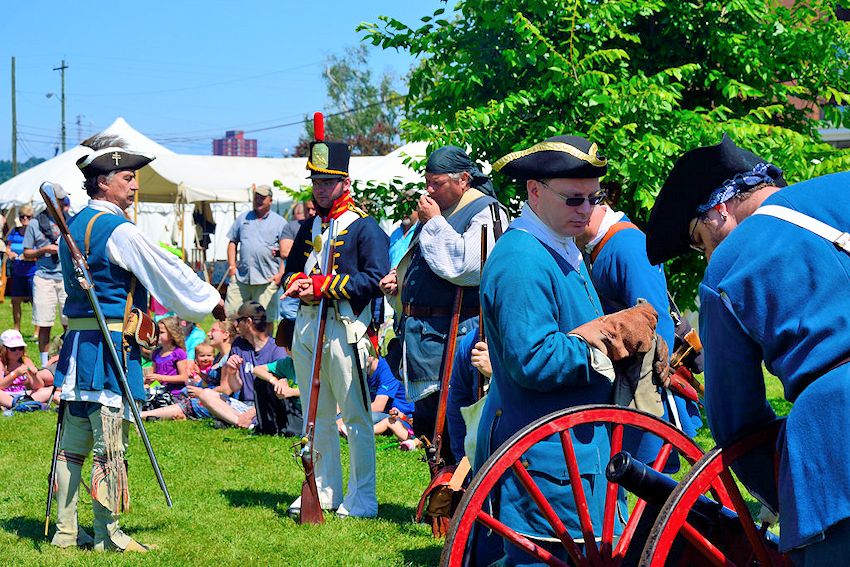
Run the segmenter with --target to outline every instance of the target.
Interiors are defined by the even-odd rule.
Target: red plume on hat
[[[344,142],[325,142],[324,121],[323,114],[317,111],[314,115],[314,129],[315,141],[310,143],[307,165],[307,169],[311,171],[310,178],[329,178],[348,177],[348,171],[351,152],[350,146]]]

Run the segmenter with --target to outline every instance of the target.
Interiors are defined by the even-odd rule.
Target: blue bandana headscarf
[[[713,191],[707,202],[699,206],[696,211],[699,215],[703,215],[712,208],[719,204],[726,202],[737,194],[748,190],[762,183],[773,184],[782,174],[782,170],[772,164],[766,163],[759,163],[751,171],[739,173],[731,179],[726,181],[719,187]]]
[[[468,172],[471,177],[470,185],[483,193],[495,197],[495,190],[489,177],[482,172],[462,149],[456,146],[449,145],[438,148],[429,155],[425,171],[429,173],[453,173]]]

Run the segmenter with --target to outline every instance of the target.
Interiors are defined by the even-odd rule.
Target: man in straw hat
[[[709,260],[700,288],[700,331],[705,351],[706,415],[716,442],[723,447],[744,430],[771,421],[775,416],[766,399],[762,364],[782,381],[786,399],[794,404],[780,434],[777,484],[772,448],[744,460],[736,469],[740,479],[769,507],[780,512],[780,551],[790,551],[792,560],[798,565],[844,565],[850,540],[850,473],[845,457],[850,436],[847,407],[850,396],[850,269],[849,172],[824,176],[786,187],[779,168],[737,145],[725,134],[718,145],[695,148],[678,158],[653,207],[647,233],[647,249],[651,262],[662,262],[696,249]]]
[[[596,144],[578,136],[557,136],[507,155],[493,163],[493,169],[522,182],[529,196],[520,214],[494,248],[481,277],[481,302],[493,373],[480,424],[475,463],[479,468],[488,456],[516,432],[543,415],[571,406],[608,402],[612,396],[612,383],[592,367],[591,346],[616,361],[653,349],[657,314],[647,303],[601,318],[603,311],[574,239],[585,230],[594,207],[605,198],[598,179],[607,172],[607,160],[601,155]],[[575,501],[569,483],[565,483],[565,462],[558,436],[538,443],[523,456],[523,463],[570,533],[581,534]],[[566,561],[566,553],[542,513],[515,476],[508,475],[499,486],[498,519]],[[605,493],[604,460],[609,453],[606,428],[595,427],[573,441],[593,527],[601,532]],[[506,541],[505,550],[507,563],[527,563],[531,558]]]
[[[287,262],[286,296],[300,298],[291,351],[305,414],[310,404],[311,372],[317,328],[318,301],[323,297],[329,301],[314,440],[314,447],[319,456],[314,468],[320,503],[323,509],[335,509],[340,516],[376,517],[378,511],[375,471],[376,456],[365,365],[371,343],[366,333],[371,319],[371,301],[380,296],[379,281],[389,270],[388,238],[372,217],[356,206],[351,195],[351,180],[348,173],[350,149],[346,143],[315,141],[311,143],[308,164],[318,216],[303,225],[297,234]],[[336,424],[337,405],[348,431],[350,470],[348,489],[343,498],[339,439]],[[332,238],[335,247],[331,273],[322,273],[321,259],[322,251]],[[289,507],[289,514],[296,516],[301,512],[300,497]],[[334,235],[327,234],[331,218],[335,220]]]
[[[123,399],[116,372],[87,295],[75,278],[73,264],[67,245],[62,241],[59,250],[65,286],[69,293],[64,310],[70,324],[56,371],[56,385],[62,389],[61,399],[66,403],[56,471],[57,530],[52,539],[53,545],[64,547],[93,545],[94,549],[145,552],[149,547],[134,540],[119,528],[119,514],[129,503],[125,454],[127,447],[130,412]],[[84,187],[90,198],[87,206],[68,221],[70,234],[86,256],[97,296],[107,323],[116,327],[111,334],[118,352],[124,354],[126,377],[133,398],[140,403],[145,397],[139,347],[133,344],[123,348],[121,328],[129,304],[147,311],[149,292],[181,318],[199,321],[216,308],[223,316],[223,304],[216,289],[199,279],[187,265],[152,242],[124,214],[133,203],[138,185],[135,171],[154,159],[125,148],[123,141],[116,137],[98,135],[83,142],[91,151],[76,161],[85,178]],[[77,501],[83,462],[92,453],[91,491],[94,520],[94,539],[77,525]]]

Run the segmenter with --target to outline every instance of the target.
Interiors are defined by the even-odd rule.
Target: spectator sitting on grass
[[[303,426],[303,416],[300,398],[300,392],[296,382],[294,365],[291,357],[288,356],[268,364],[254,367],[252,372],[256,378],[271,383],[276,396],[284,405],[286,412],[286,424],[284,429],[281,433],[287,436],[297,436],[301,434]]]
[[[409,450],[418,446],[418,441],[414,437],[411,427],[414,408],[414,404],[406,399],[403,385],[393,374],[389,365],[384,358],[369,356],[367,360],[367,380],[371,402],[371,409],[375,435],[391,433],[401,442],[403,450]],[[348,433],[341,419],[337,419],[337,424],[340,431],[344,436]]]
[[[272,434],[286,433],[287,419],[286,406],[277,398],[273,385],[262,380],[256,381],[252,370],[258,366],[268,364],[286,357],[286,351],[275,344],[268,334],[265,308],[256,301],[247,301],[237,310],[235,321],[239,337],[233,342],[227,362],[223,369],[221,383],[217,390],[201,389],[196,391],[197,397],[214,417],[228,424],[243,428],[253,428],[257,433]]]
[[[200,419],[212,417],[197,398],[196,391],[200,389],[215,387],[207,381],[215,359],[215,348],[210,342],[204,341],[196,347],[196,359],[193,366],[193,370],[186,387],[177,397],[176,403],[162,407],[142,412],[142,419],[152,418],[181,420],[186,419]]]
[[[191,361],[195,359],[195,350],[196,346],[203,342],[207,337],[206,333],[194,323],[183,319],[178,319],[181,330],[184,337],[185,347],[184,347],[187,355],[187,359]]]
[[[188,370],[189,365],[185,349],[184,338],[179,325],[179,320],[175,317],[169,317],[159,321],[159,345],[151,354],[151,359],[153,363],[153,372],[145,376],[145,385],[149,385],[156,381],[162,383],[171,395],[176,395],[186,384],[189,375]]]
[[[13,329],[9,329],[0,334],[0,406],[6,409],[11,408],[26,395],[39,402],[45,402],[50,398],[51,388],[44,388],[42,382],[36,377],[37,371],[31,359],[25,355],[26,345],[19,331]]]

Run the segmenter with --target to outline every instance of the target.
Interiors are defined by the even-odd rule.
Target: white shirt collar
[[[582,260],[582,256],[572,237],[562,236],[555,232],[538,217],[526,201],[523,206],[520,216],[511,223],[510,227],[527,232],[554,250],[575,269],[579,270]]]
[[[125,211],[121,209],[115,204],[105,200],[99,199],[89,199],[87,206],[100,211],[104,211],[109,213],[118,215],[124,217],[126,217]]]
[[[619,211],[615,211],[606,205],[598,205],[605,210],[605,214],[600,224],[599,228],[595,237],[588,242],[584,249],[585,253],[590,254],[598,243],[604,238],[611,226],[619,222],[625,217],[625,213]]]

